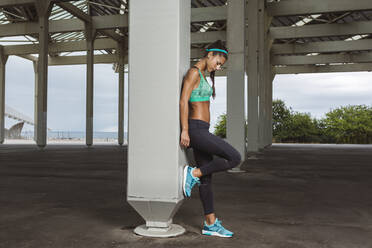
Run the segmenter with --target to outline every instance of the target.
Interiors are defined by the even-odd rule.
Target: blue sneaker
[[[232,237],[234,233],[226,229],[221,225],[222,221],[218,220],[218,218],[217,217],[215,223],[211,225],[207,225],[205,221],[204,222],[204,226],[202,232],[202,234],[211,236],[228,237]]]
[[[200,179],[192,175],[192,171],[196,168],[191,167],[186,165],[184,168],[183,179],[183,190],[184,194],[186,197],[190,197],[193,186],[196,184],[200,185]]]

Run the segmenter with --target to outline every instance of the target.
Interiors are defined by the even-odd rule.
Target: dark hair
[[[228,52],[228,51],[225,46],[221,40],[218,40],[208,45],[205,49],[210,49],[215,48],[224,50]],[[212,81],[213,95],[212,93],[213,98],[214,100],[216,95],[215,90],[215,79],[214,81],[215,75],[215,71],[211,71],[213,72],[210,72],[210,77]],[[213,56],[217,55],[224,56],[227,61],[228,57],[226,53],[218,51],[211,51],[213,54]],[[207,56],[209,52],[207,51],[205,51],[205,53],[204,57],[208,57]]]

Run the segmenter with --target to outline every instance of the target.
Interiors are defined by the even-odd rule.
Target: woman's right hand
[[[186,149],[189,146],[190,142],[190,140],[189,135],[187,130],[183,130],[181,134],[181,138],[180,145],[185,147]]]

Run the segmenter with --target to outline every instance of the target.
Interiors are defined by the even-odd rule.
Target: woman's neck
[[[200,70],[201,71],[204,73],[207,67],[206,59],[202,58],[204,59],[202,59],[195,64],[195,66],[197,66]]]

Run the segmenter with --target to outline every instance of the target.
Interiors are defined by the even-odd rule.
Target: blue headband
[[[227,51],[222,49],[213,48],[211,49],[206,49],[206,51],[217,51],[222,52],[226,54],[228,54],[228,52]]]

